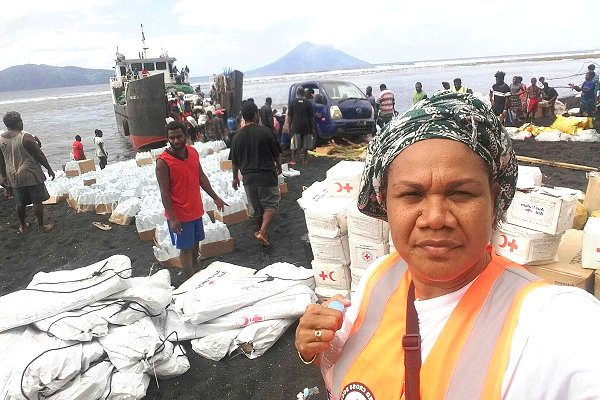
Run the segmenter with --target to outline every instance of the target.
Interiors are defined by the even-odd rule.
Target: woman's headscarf
[[[369,144],[358,200],[358,207],[364,214],[377,218],[387,220],[387,214],[381,189],[386,172],[396,156],[413,143],[423,140],[435,138],[451,139],[466,144],[489,165],[492,175],[492,180],[500,184],[500,190],[495,203],[495,226],[503,219],[515,193],[517,176],[517,162],[509,136],[492,110],[476,97],[470,94],[456,93],[445,91],[417,103],[403,114],[391,120]]]

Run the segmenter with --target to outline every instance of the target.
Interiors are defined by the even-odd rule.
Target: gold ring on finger
[[[314,332],[314,336],[319,339],[322,337],[322,330],[320,329],[316,329]]]

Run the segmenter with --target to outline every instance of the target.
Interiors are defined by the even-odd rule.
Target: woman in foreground
[[[352,302],[339,298],[346,307],[345,314],[324,305],[311,305],[301,319],[296,334],[296,348],[304,363],[320,362],[330,399],[338,400],[439,399],[557,399],[600,399],[600,302],[581,289],[550,285],[505,258],[495,255],[490,243],[492,231],[502,220],[515,192],[517,175],[517,162],[508,136],[491,110],[473,95],[444,92],[418,104],[388,124],[370,144],[358,203],[362,213],[388,221],[397,252],[376,261],[365,274]]]

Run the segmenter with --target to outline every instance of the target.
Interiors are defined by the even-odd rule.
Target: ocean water
[[[486,95],[495,80],[493,75],[498,70],[506,71],[506,82],[510,83],[514,75],[521,75],[527,85],[532,77],[545,76],[552,86],[556,87],[561,96],[572,94],[572,90],[565,87],[570,83],[581,84],[588,64],[600,62],[599,58],[575,59],[519,61],[474,60],[468,61],[425,62],[408,65],[390,65],[358,70],[344,70],[310,74],[272,76],[245,79],[243,98],[253,97],[259,106],[263,104],[266,97],[273,97],[273,108],[280,110],[287,102],[289,87],[296,81],[311,79],[333,79],[353,82],[364,91],[367,86],[372,86],[376,97],[382,82],[395,93],[397,110],[402,111],[411,105],[415,82],[422,82],[424,91],[431,94],[442,88],[441,81],[452,82],[453,78],[461,77],[464,86]],[[0,114],[13,110],[20,112],[24,121],[24,129],[37,135],[43,143],[42,148],[53,168],[58,170],[68,159],[75,134],[80,134],[88,158],[94,155],[93,137],[95,128],[104,132],[105,146],[109,154],[109,162],[130,157],[133,152],[128,139],[118,134],[111,99],[109,82],[104,85],[98,85],[9,92],[0,92]],[[206,93],[209,88],[208,82],[191,79],[193,86],[200,84]]]

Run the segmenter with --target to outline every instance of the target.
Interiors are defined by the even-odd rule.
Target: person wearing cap
[[[221,118],[213,115],[212,111],[208,110],[206,114],[207,118],[205,123],[204,132],[206,141],[212,141],[225,140],[227,137],[227,131]],[[220,111],[219,109],[214,112]]]
[[[309,305],[296,330],[296,348],[303,363],[320,362],[330,399],[482,399],[489,400],[554,399],[593,399],[600,395],[600,302],[582,289],[549,284],[515,263],[495,254],[490,242],[492,232],[503,220],[516,190],[517,162],[508,134],[493,111],[479,99],[469,94],[442,92],[418,103],[401,116],[391,121],[369,144],[358,200],[358,209],[366,215],[388,221],[397,251],[374,262],[365,272],[351,302],[338,295],[334,298],[346,305],[345,314],[327,305]],[[335,337],[337,353],[329,348]]]
[[[95,136],[93,139],[95,146],[95,154],[99,161],[100,170],[106,168],[108,154],[104,147],[103,134],[100,129],[95,129]]]

